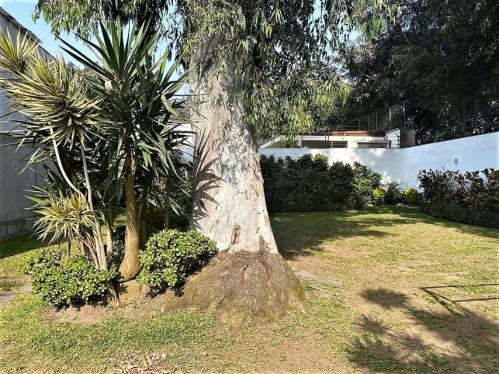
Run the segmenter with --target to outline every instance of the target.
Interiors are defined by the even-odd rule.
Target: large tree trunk
[[[119,279],[121,283],[132,279],[140,272],[140,266],[139,255],[141,240],[141,229],[140,210],[137,203],[135,188],[135,175],[136,165],[133,156],[130,161],[130,165],[128,175],[126,176],[124,188],[125,189],[126,207],[125,245],[124,252],[124,257],[119,269]]]
[[[194,185],[195,191],[192,227],[214,240],[222,253],[206,268],[185,287],[185,300],[191,305],[213,310],[220,316],[231,318],[246,314],[267,317],[282,314],[289,306],[299,304],[302,292],[300,284],[287,264],[278,252],[266,207],[262,178],[256,144],[250,130],[243,120],[244,110],[240,94],[242,89],[240,80],[235,73],[234,65],[226,64],[222,66],[211,61],[200,75],[191,78],[190,88],[199,98],[199,103],[195,111],[194,122],[197,128]]]
[[[202,91],[206,93],[201,100],[206,100],[200,107],[200,113],[206,118],[199,118],[196,122],[199,130],[196,143],[198,158],[195,172],[195,186],[193,220],[193,226],[217,242],[219,250],[234,253],[242,251],[251,252],[265,251],[276,254],[278,253],[266,207],[262,178],[256,145],[250,132],[243,120],[243,108],[239,95],[239,83],[231,81],[232,76],[228,73],[203,80]]]

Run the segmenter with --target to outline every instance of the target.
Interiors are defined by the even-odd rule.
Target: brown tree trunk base
[[[182,291],[183,295],[178,300],[181,307],[192,307],[200,310],[212,312],[220,319],[233,322],[238,322],[249,316],[259,320],[275,320],[281,317],[291,309],[301,307],[304,294],[302,286],[284,259],[278,254],[274,254],[266,251],[258,252],[223,252],[219,254],[198,274],[190,279]]]

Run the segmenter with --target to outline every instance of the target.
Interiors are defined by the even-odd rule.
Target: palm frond
[[[19,31],[16,37],[12,38],[9,32],[5,33],[0,33],[0,67],[1,67],[15,74],[21,74],[25,72],[31,61],[34,57],[38,55],[37,51],[39,46],[38,42],[37,42],[27,35],[23,34]]]

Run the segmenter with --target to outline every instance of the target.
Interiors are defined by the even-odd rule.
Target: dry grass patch
[[[499,282],[498,277],[499,231],[468,226],[430,218],[413,209],[397,208],[371,208],[358,212],[280,214],[272,218],[279,246],[295,272],[304,271],[342,285],[337,287],[310,280],[305,281],[330,292],[324,293],[310,289],[304,310],[293,311],[280,321],[269,325],[260,325],[248,320],[236,329],[208,315],[190,310],[161,310],[159,302],[151,301],[149,311],[138,306],[91,324],[81,324],[47,318],[46,308],[36,296],[20,295],[0,308],[0,372],[148,372],[203,371],[214,372],[324,372],[345,373],[368,372],[495,373],[497,367]],[[17,279],[24,249],[22,241],[0,243],[0,268],[3,279]]]

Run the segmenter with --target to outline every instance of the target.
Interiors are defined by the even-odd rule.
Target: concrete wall
[[[9,100],[4,92],[0,91],[0,209],[0,240],[25,232],[30,229],[32,221],[32,213],[25,209],[33,204],[25,197],[28,189],[35,185],[39,184],[42,180],[33,170],[28,170],[19,175],[23,165],[19,162],[28,151],[28,148],[22,148],[16,151],[16,147],[6,147],[7,144],[12,143],[12,139],[7,138],[5,134],[12,130],[16,125],[12,120],[21,118],[16,115],[6,115],[11,112],[9,105]],[[23,27],[2,9],[0,9],[0,28],[2,32],[9,32],[12,37],[17,36],[20,28]],[[4,70],[0,70],[0,75],[4,76],[8,73]],[[40,48],[40,53],[47,54],[44,50]],[[29,32],[22,28],[22,32]]]
[[[328,136],[310,135],[304,135],[299,137],[300,144],[304,141],[318,141],[322,142],[327,141],[327,142],[338,141],[347,141],[347,148],[359,148],[359,143],[379,143],[384,144],[388,143],[392,139],[388,139],[383,136],[378,137],[365,135],[356,135],[342,136],[332,135]],[[388,145],[385,146],[388,148]]]
[[[482,170],[486,168],[492,168],[499,169],[499,132],[407,148],[397,149],[342,149],[270,148],[260,149],[260,154],[281,157],[289,156],[295,158],[308,154],[322,154],[328,157],[330,163],[340,161],[351,164],[358,162],[367,166],[382,175],[385,180],[398,182],[407,187],[418,187],[417,175],[419,170],[426,169],[445,169],[461,171],[467,171]]]
[[[29,170],[19,174],[23,166],[19,161],[27,152],[27,148],[22,148],[16,151],[15,147],[6,147],[11,141],[0,134],[0,240],[25,232],[31,227],[32,221],[32,212],[25,210],[33,203],[26,196],[28,190],[42,181],[42,178],[33,171]]]

